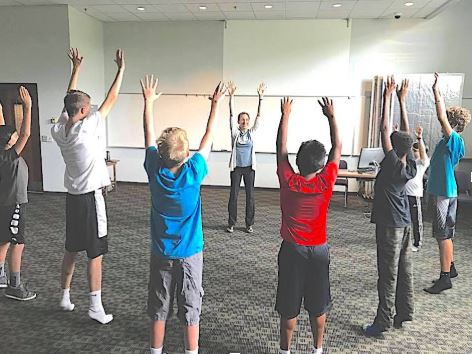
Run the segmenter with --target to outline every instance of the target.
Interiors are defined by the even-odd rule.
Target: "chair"
[[[344,207],[347,207],[348,187],[348,178],[344,177],[340,178],[337,178],[335,184],[336,185],[344,186],[345,187],[344,198]],[[347,162],[344,160],[340,160],[339,165],[339,169],[347,169]]]
[[[461,203],[472,203],[472,186],[470,180],[470,172],[460,171],[455,171],[455,177],[457,185],[458,197],[458,202]]]

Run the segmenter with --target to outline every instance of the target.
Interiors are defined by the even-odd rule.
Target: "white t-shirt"
[[[57,124],[54,125],[51,130],[52,136],[60,148],[66,167],[64,177],[64,185],[68,192],[75,195],[82,194],[97,190],[110,184],[110,179],[104,158],[103,139],[101,135],[103,124],[103,120],[100,112],[96,111],[84,119],[74,124],[66,136],[66,124],[69,118],[66,112],[62,113]]]
[[[426,171],[430,164],[430,160],[428,156],[423,160],[420,159],[416,160],[417,169],[417,173],[415,177],[407,182],[405,186],[406,195],[410,196],[423,197],[423,177]]]

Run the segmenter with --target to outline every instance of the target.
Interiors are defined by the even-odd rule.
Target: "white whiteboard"
[[[206,96],[184,95],[164,95],[159,98],[155,104],[154,111],[154,120],[157,137],[166,127],[176,126],[187,130],[191,150],[196,150],[205,131],[211,103]],[[140,148],[144,147],[143,127],[142,123],[143,107],[143,100],[140,94],[120,94],[119,98],[107,120],[107,127],[108,147],[125,147]],[[295,97],[293,105],[289,128],[288,147],[290,153],[296,153],[301,142],[312,139],[316,139],[325,144],[328,151],[330,147],[330,137],[328,123],[314,97]],[[343,144],[343,154],[348,155],[352,154],[358,127],[361,119],[362,101],[358,98],[334,98],[335,108]],[[255,141],[255,152],[275,153],[275,143],[278,125],[280,120],[280,97],[266,97],[263,102],[260,124]],[[222,103],[213,146],[214,151],[231,151],[231,139],[229,125],[228,97]],[[257,97],[235,96],[235,114],[244,111],[249,113],[253,122],[257,109]]]

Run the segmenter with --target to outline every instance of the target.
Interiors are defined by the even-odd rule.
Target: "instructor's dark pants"
[[[231,186],[230,197],[228,205],[228,210],[229,214],[228,225],[232,226],[236,224],[237,218],[237,201],[241,182],[241,178],[243,178],[246,192],[246,215],[245,219],[246,227],[254,225],[255,206],[254,195],[254,188],[255,172],[250,165],[247,167],[237,167],[230,173],[231,181]]]
[[[376,317],[373,323],[381,329],[385,330],[390,327],[395,313],[397,317],[400,321],[409,320],[413,319],[413,278],[411,252],[411,235],[410,226],[399,228],[393,228],[376,225],[377,256],[378,278],[378,291],[379,303]]]

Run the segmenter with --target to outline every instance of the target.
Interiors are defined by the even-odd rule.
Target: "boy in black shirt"
[[[25,285],[20,279],[20,272],[22,255],[24,248],[24,226],[25,222],[24,213],[24,207],[27,202],[28,168],[24,160],[20,155],[24,148],[30,135],[31,125],[31,109],[32,103],[31,98],[26,88],[20,86],[19,93],[23,108],[23,121],[19,135],[13,126],[5,125],[1,104],[0,108],[0,288],[6,288],[5,297],[23,301],[30,300],[36,298],[36,293],[27,289]],[[10,245],[12,245],[9,266],[9,282],[5,272],[5,258]]]
[[[416,176],[416,163],[407,155],[410,153],[413,141],[410,135],[404,131],[393,132],[390,136],[389,116],[391,97],[396,88],[394,78],[388,76],[384,95],[383,114],[380,128],[382,144],[385,156],[375,182],[375,194],[371,222],[376,224],[377,261],[378,275],[378,287],[379,304],[373,324],[363,326],[363,331],[366,336],[378,337],[391,326],[392,317],[394,321],[394,327],[399,328],[404,321],[411,321],[413,314],[413,288],[412,265],[410,257],[411,247],[411,235],[409,206],[405,191],[405,183]]]

